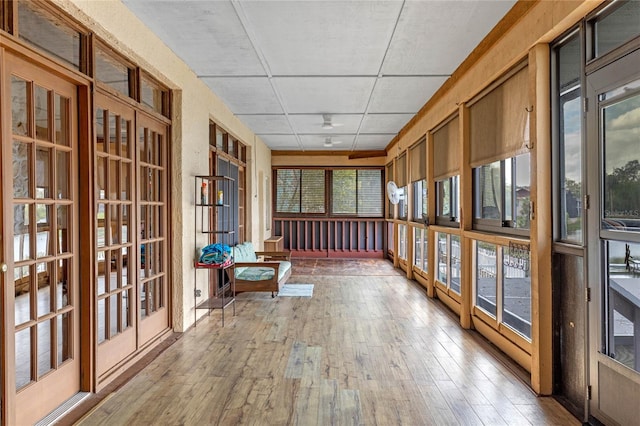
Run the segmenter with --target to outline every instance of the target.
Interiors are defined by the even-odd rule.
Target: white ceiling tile
[[[250,24],[254,31],[257,42],[274,76],[285,75],[377,75],[394,28],[402,3],[398,1],[249,1],[240,3]]]
[[[319,133],[333,134],[344,133],[351,133],[355,134],[358,130],[363,115],[349,114],[331,114],[331,122],[334,126],[333,129],[325,129],[322,127],[324,123],[323,115],[319,114],[305,115],[289,115],[289,118],[295,131],[302,134]]]
[[[125,4],[170,48],[189,65],[192,70],[198,75],[267,75],[250,41],[235,12],[230,1],[205,2],[201,1],[156,1],[124,0]]]
[[[346,77],[285,77],[283,78],[274,78],[274,83],[282,98],[284,104],[290,114],[315,114],[330,113],[335,114],[340,113],[351,114],[364,112],[376,78]]]
[[[284,113],[279,115],[238,115],[238,118],[256,133],[259,134],[282,134],[293,133],[288,121]]]
[[[386,148],[386,147],[395,135],[382,134],[374,135],[362,135],[361,133],[358,137],[353,148],[355,150],[382,150]]]
[[[436,1],[410,1],[405,4],[382,69],[383,74],[402,75],[422,75],[427,74],[450,75],[513,5],[515,0],[478,0],[473,1]]]
[[[283,111],[267,77],[208,77],[202,79],[212,91],[218,95],[231,110],[235,114],[273,114],[282,113]]]
[[[383,77],[377,82],[373,95],[369,109],[370,113],[408,113],[415,114],[428,100],[435,92],[447,79],[443,77]]]
[[[364,118],[362,126],[360,130],[361,133],[390,133],[397,134],[402,128],[415,114],[381,114],[367,114]]]
[[[295,135],[258,135],[259,138],[272,149],[281,150],[297,150],[301,149],[297,139]]]
[[[323,148],[328,138],[332,143],[332,149],[342,150],[346,150],[350,149],[356,136],[354,135],[343,134],[331,135],[323,135],[319,134],[315,135],[299,135],[304,149],[318,149]]]

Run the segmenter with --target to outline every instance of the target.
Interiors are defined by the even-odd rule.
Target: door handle
[[[0,263],[0,272],[5,273],[7,272],[8,268],[7,264],[5,263]]]

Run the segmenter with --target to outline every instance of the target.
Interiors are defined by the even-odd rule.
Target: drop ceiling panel
[[[376,113],[407,113],[414,114],[425,104],[425,99],[429,99],[444,82],[448,78],[442,77],[383,77],[377,82],[372,98],[369,112]]]
[[[322,114],[316,114],[308,115],[304,115],[290,115],[289,118],[295,131],[302,134],[321,133],[333,134],[342,133],[357,133],[359,127],[364,115],[348,114],[331,114],[332,129],[323,129],[324,120]]]
[[[266,75],[265,71],[231,3],[227,1],[216,1],[214,8],[210,2],[196,1],[154,1],[124,0],[125,4],[170,48],[189,65],[197,75]]]
[[[212,91],[221,98],[234,114],[271,114],[284,113],[271,85],[268,78],[264,77],[203,77],[202,79]]]
[[[292,129],[284,113],[279,115],[239,115],[238,118],[256,133],[259,134],[284,134],[293,133]]]
[[[486,0],[482,1],[450,1],[445,3],[436,1],[414,1],[406,2],[382,69],[384,74],[401,75],[450,75],[468,55],[479,42],[514,4],[514,0]]]
[[[273,76],[288,75],[377,75],[402,5],[399,1],[253,1],[249,2],[239,2],[255,35],[259,48],[263,52]]]
[[[355,150],[383,150],[395,136],[394,134],[363,135],[359,135],[353,148]]]
[[[271,149],[282,150],[299,150],[301,149],[297,139],[295,135],[258,135],[263,142],[268,145]]]
[[[364,117],[363,123],[361,129],[360,128],[361,133],[398,133],[402,128],[415,114],[381,114],[369,114]]]
[[[274,78],[274,82],[289,113],[299,114],[346,113],[344,114],[364,113],[376,78],[352,77],[286,77],[284,78]]]

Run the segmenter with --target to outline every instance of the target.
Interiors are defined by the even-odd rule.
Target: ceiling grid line
[[[357,129],[356,131],[356,135],[352,144],[351,151],[353,151],[356,149],[361,128],[364,121],[368,114],[368,113],[377,83],[382,77],[382,70],[392,42],[395,34],[398,27],[399,22],[405,6],[405,0],[403,0],[399,11],[396,17],[395,23],[386,46],[385,52],[380,63],[379,69],[371,91],[363,114]]]

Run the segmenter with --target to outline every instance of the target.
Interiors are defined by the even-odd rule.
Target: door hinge
[[[590,196],[587,194],[585,194],[583,198],[583,207],[586,211],[587,210],[590,208]]]
[[[588,98],[585,97],[583,100],[583,112],[586,113],[588,112]]]
[[[588,287],[586,289],[586,301],[589,302],[591,301],[591,289],[592,288]]]
[[[589,385],[588,384],[587,393],[588,400],[591,400],[592,398],[592,387],[593,386]]]

